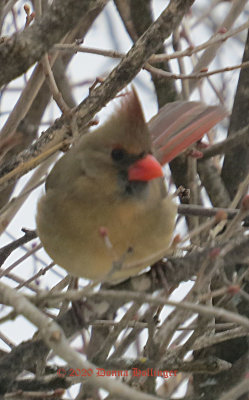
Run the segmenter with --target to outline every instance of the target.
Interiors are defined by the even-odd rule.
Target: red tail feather
[[[207,106],[200,102],[182,102],[178,102],[170,103],[163,107],[159,112],[149,123],[149,129],[152,137],[155,153],[157,158],[162,165],[169,162],[182,152],[192,144],[201,139],[204,134],[208,132],[211,128],[224,118],[229,113],[221,106]]]

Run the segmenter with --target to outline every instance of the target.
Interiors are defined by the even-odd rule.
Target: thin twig
[[[45,275],[47,271],[51,269],[55,264],[56,263],[52,262],[47,266],[48,267],[42,268],[34,275],[27,280],[20,284],[16,287],[16,290],[18,290],[23,287],[25,286],[31,282],[35,280],[41,276]]]
[[[202,72],[198,72],[190,74],[174,74],[152,66],[148,63],[145,64],[144,69],[157,76],[161,77],[162,78],[179,80],[178,79],[184,80],[186,79],[188,80],[190,79],[197,80],[217,74],[232,71],[237,69],[241,69],[248,68],[249,66],[249,61],[247,61],[236,65],[222,68],[218,69],[208,72],[206,71]]]
[[[217,213],[221,213],[226,214],[228,219],[231,219],[235,217],[239,212],[239,210],[234,208],[222,208],[214,207],[210,208],[201,206],[200,205],[186,204],[181,204],[179,205],[178,206],[178,213],[185,216],[190,215],[204,217],[213,217],[217,215]]]
[[[40,249],[42,246],[43,245],[39,244],[32,249],[28,251],[25,255],[21,257],[12,264],[7,268],[0,271],[0,277],[4,276],[9,273],[9,272],[15,268],[21,263],[24,261],[31,255]],[[35,232],[35,237],[37,236]]]
[[[18,165],[17,167],[0,178],[0,191],[4,189],[6,187],[12,182],[26,173],[33,169],[43,161],[58,151],[71,143],[71,139],[65,139],[60,142],[47,149],[37,156],[32,158],[29,160],[23,163]]]
[[[42,63],[44,71],[45,77],[48,77],[47,81],[52,94],[53,98],[63,114],[70,114],[70,109],[63,98],[62,94],[59,90],[55,80],[49,60],[47,53],[43,58]]]
[[[209,147],[205,149],[204,148],[202,152],[203,156],[202,159],[210,158],[211,157],[224,154],[228,152],[239,144],[248,144],[249,141],[248,136],[249,130],[249,126],[247,126],[234,133],[231,135],[224,140]]]
[[[194,54],[207,48],[215,44],[224,42],[229,38],[234,36],[249,27],[249,21],[236,28],[230,30],[225,33],[218,33],[213,37],[207,41],[197,46],[190,46],[186,49],[175,52],[171,54],[156,54],[151,56],[148,61],[150,63],[158,63],[174,59],[185,57],[190,57]],[[84,53],[98,55],[111,58],[120,59],[124,57],[126,53],[123,53],[111,50],[107,50],[96,48],[79,45],[75,43],[73,44],[55,44],[54,47],[57,50],[73,53],[81,52]]]
[[[12,252],[24,244],[29,242],[37,237],[37,235],[36,231],[26,230],[23,229],[24,233],[24,236],[5,246],[0,249],[0,265],[2,265]]]
[[[45,294],[48,302],[51,295],[55,299],[60,300],[65,298],[72,301],[75,301],[85,296],[92,298],[106,298],[115,300],[116,299],[122,299],[122,301],[135,301],[141,304],[147,303],[157,305],[168,305],[181,308],[181,309],[199,313],[203,315],[209,316],[213,316],[227,321],[236,323],[244,327],[249,331],[249,320],[241,315],[226,310],[221,308],[201,305],[202,304],[196,304],[185,301],[183,302],[179,302],[167,299],[157,298],[153,296],[134,292],[130,291],[123,292],[119,292],[112,290],[101,290],[97,293],[87,290],[85,291],[84,289],[79,291],[73,290],[69,291],[65,293],[54,293],[49,295]],[[38,297],[42,296],[39,293]]]

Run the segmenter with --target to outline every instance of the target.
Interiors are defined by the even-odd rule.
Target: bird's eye
[[[125,155],[125,150],[121,148],[114,148],[111,153],[111,156],[114,161],[120,161],[124,159]]]

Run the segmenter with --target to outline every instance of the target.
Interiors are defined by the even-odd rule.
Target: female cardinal
[[[93,132],[86,133],[55,165],[46,181],[46,193],[38,203],[37,226],[39,236],[45,249],[57,264],[65,268],[73,275],[93,280],[120,280],[136,274],[142,269],[158,260],[165,255],[171,243],[177,208],[171,196],[167,195],[161,164],[168,162],[194,142],[200,139],[202,135],[227,115],[221,106],[208,107],[198,102],[178,102],[167,105],[147,125],[135,90],[133,88],[129,93],[125,94],[120,106],[105,124]],[[160,163],[153,155],[154,151]]]

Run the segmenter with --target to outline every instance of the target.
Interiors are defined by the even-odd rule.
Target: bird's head
[[[117,172],[125,177],[130,181],[147,182],[164,174],[159,163],[152,154],[152,144],[150,135],[137,94],[133,87],[132,90],[124,94],[122,100],[107,122],[93,132],[88,134],[82,143],[84,146],[84,151],[88,150],[88,158],[87,163],[93,164],[93,168],[98,168],[103,174],[105,173]]]

